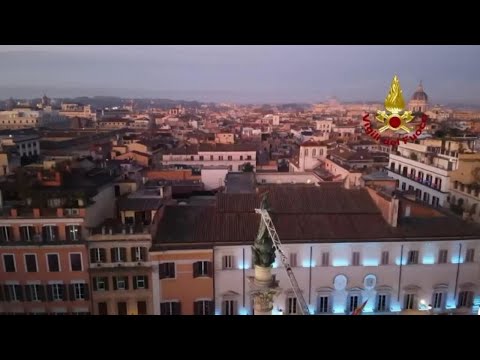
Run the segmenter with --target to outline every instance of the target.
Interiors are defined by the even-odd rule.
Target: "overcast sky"
[[[405,95],[408,99],[421,79],[431,100],[436,103],[455,102],[480,104],[480,46],[264,46],[260,45],[252,46],[125,46],[102,45],[62,46],[12,46],[5,45],[0,47],[0,98],[41,96],[44,91],[50,96],[76,96],[111,95],[129,97],[160,97],[164,98],[207,101],[267,102],[310,102],[321,101],[335,95],[339,100],[370,101],[384,101],[393,75],[398,74]]]

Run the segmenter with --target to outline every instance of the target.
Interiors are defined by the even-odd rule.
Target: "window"
[[[204,156],[202,155],[200,155],[199,158],[200,161],[203,161],[204,160]]]
[[[212,263],[208,261],[201,261],[193,263],[193,276],[194,278],[207,276],[211,278],[213,274]]]
[[[473,305],[473,301],[474,295],[473,291],[460,291],[458,297],[457,307],[472,307]]]
[[[359,266],[360,264],[360,252],[353,252],[352,257],[352,266]]]
[[[316,149],[314,149],[316,148],[312,149],[312,157],[315,157],[316,155]]]
[[[90,262],[93,263],[102,263],[106,262],[106,250],[102,248],[94,248],[90,249]]]
[[[71,299],[78,300],[88,300],[87,289],[86,284],[82,283],[74,283],[76,284],[71,284],[70,287]]]
[[[474,262],[474,252],[475,250],[471,248],[472,249],[467,249],[466,254],[465,262]]]
[[[243,160],[243,156],[241,154],[240,156],[240,161],[242,161]]]
[[[415,309],[416,305],[416,295],[412,293],[406,293],[404,299],[404,309],[406,310],[410,310]]]
[[[125,302],[118,302],[117,305],[117,311],[118,315],[127,315],[127,303]]]
[[[412,264],[418,264],[418,258],[419,252],[416,250],[411,250],[413,251],[409,251],[408,254],[407,264],[411,265]]]
[[[66,227],[67,240],[70,241],[76,241],[80,240],[80,227],[76,225],[70,225]]]
[[[133,279],[133,285],[134,289],[148,289],[148,277],[146,276],[134,276]]]
[[[79,253],[71,253],[70,256],[70,263],[71,271],[82,271],[82,261],[81,254]]]
[[[438,263],[441,264],[447,263],[448,252],[449,251],[445,249],[441,249],[440,251],[439,249],[438,259]]]
[[[227,158],[230,162],[232,160],[232,156],[228,156]]]
[[[437,291],[433,293],[432,300],[432,308],[435,309],[444,309],[445,305],[445,303],[446,293],[442,291]]]
[[[389,252],[387,251],[382,251],[381,260],[381,265],[388,265],[389,263]]]
[[[26,254],[25,257],[26,271],[29,272],[36,272],[38,271],[37,264],[37,259],[35,254]]]
[[[317,303],[317,313],[328,313],[330,312],[329,307],[329,296],[325,295],[320,295],[322,296],[318,296]]]
[[[5,300],[9,302],[22,301],[23,301],[23,290],[21,285],[16,285],[10,284],[4,286]]]
[[[54,241],[58,241],[59,239],[58,232],[58,228],[57,226],[49,225],[44,225],[42,229],[42,236],[44,241],[52,242]]]
[[[163,263],[159,264],[159,277],[160,279],[171,278],[175,278],[176,274],[175,273],[175,263],[173,262],[169,262],[167,263]]]
[[[146,301],[138,301],[137,304],[137,314],[140,315],[147,315],[147,305]]]
[[[163,315],[181,315],[181,303],[177,301],[172,301],[168,302],[164,302],[160,304],[160,314]]]
[[[60,283],[57,283],[49,285],[49,300],[56,301],[65,300],[67,299],[65,289],[65,285]]]
[[[146,248],[144,247],[134,247],[132,248],[131,249],[131,257],[132,261],[146,261]]]
[[[44,301],[45,299],[44,288],[42,285],[36,284],[31,284],[26,286],[26,295],[27,301]]]
[[[247,160],[252,160],[252,156],[248,155],[247,158]]]
[[[194,161],[194,157],[192,154],[190,157],[191,162],[192,161]]]
[[[0,242],[8,242],[13,240],[11,229],[11,227],[9,226],[0,226]]]
[[[348,313],[352,313],[358,308],[359,302],[359,295],[350,295],[348,298],[347,305],[347,309]]]
[[[308,149],[307,147],[304,151],[304,156],[307,157],[308,155]]]
[[[223,300],[222,305],[222,315],[237,315],[237,301],[232,299],[228,299],[230,300]]]
[[[222,161],[223,160],[223,156],[218,156],[218,160]]]
[[[389,311],[390,294],[381,293],[377,293],[376,298],[375,311],[380,312],[385,312]]]
[[[222,267],[224,270],[227,269],[233,269],[234,257],[231,255],[227,255],[222,257]]]
[[[114,283],[114,290],[128,290],[128,277],[126,276],[116,276],[118,277],[113,277]]]
[[[108,310],[107,303],[105,302],[102,302],[98,303],[98,314],[101,315],[108,315]]]
[[[200,301],[195,301],[194,304],[194,315],[214,315],[214,302],[209,300],[202,300]]]
[[[97,291],[104,291],[108,290],[108,277],[94,277],[94,290]]]
[[[16,268],[14,255],[12,254],[4,254],[3,257],[4,268],[5,272],[16,272]]]
[[[212,155],[210,155],[210,160],[213,161],[214,160],[214,156]]]
[[[289,258],[290,266],[293,267],[297,267],[297,253],[291,253],[289,254]]]
[[[406,183],[404,182],[402,182],[401,189],[404,190],[406,189]]]
[[[112,248],[111,251],[111,256],[112,262],[125,262],[126,260],[126,248],[122,248],[118,247],[116,248]]]
[[[21,226],[20,229],[20,233],[21,241],[29,242],[33,240],[33,236],[35,235],[34,227],[32,226]]]
[[[322,266],[329,266],[329,252],[323,252],[322,255]]]
[[[51,272],[59,272],[60,270],[60,268],[58,254],[47,254],[48,271]]]

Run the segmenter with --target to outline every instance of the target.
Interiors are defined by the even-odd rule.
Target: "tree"
[[[253,172],[254,168],[253,165],[252,165],[248,162],[246,163],[244,163],[242,169],[243,167],[243,172]]]

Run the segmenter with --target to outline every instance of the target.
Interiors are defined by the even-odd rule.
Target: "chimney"
[[[390,202],[389,209],[389,222],[392,227],[397,227],[398,223],[399,213],[399,199],[395,196],[393,196]]]

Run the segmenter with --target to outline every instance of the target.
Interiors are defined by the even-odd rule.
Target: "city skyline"
[[[432,103],[456,103],[480,105],[480,101],[476,95],[480,90],[480,73],[476,65],[480,57],[480,46],[221,46],[124,46],[76,45],[18,46],[8,45],[0,48],[0,75],[3,80],[0,90],[0,98],[28,98],[37,97],[44,93],[52,97],[109,96],[140,98],[166,98],[178,100],[195,100],[204,102],[267,103],[296,102],[321,102],[335,95],[340,101],[383,101],[393,74],[398,74],[406,99],[412,95],[421,79]]]

